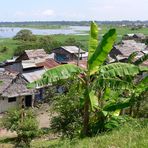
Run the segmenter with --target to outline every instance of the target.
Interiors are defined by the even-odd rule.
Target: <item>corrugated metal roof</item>
[[[132,53],[136,51],[140,52],[138,53],[141,54],[140,51],[144,51],[146,47],[147,46],[143,43],[137,43],[136,41],[132,40],[124,40],[123,39],[122,44],[116,45],[115,48],[119,50],[121,51],[119,52],[121,52],[123,56],[127,56],[127,57]]]
[[[86,69],[87,67],[87,60],[80,60],[79,63],[79,67],[82,67],[80,68]],[[70,61],[67,63],[77,65],[77,61],[76,60],[74,61]]]
[[[81,57],[83,58],[87,58],[88,56],[88,52],[84,52],[86,53],[83,53]]]
[[[25,50],[25,52],[30,60],[31,59],[44,58],[44,59],[48,58],[48,54],[46,53],[44,49],[35,49],[31,50]]]
[[[44,69],[40,69],[36,70],[32,70],[25,72],[22,74],[26,80],[30,83],[35,81],[41,78],[43,74],[44,74],[46,70]]]
[[[79,48],[76,46],[63,46],[61,47],[70,53],[78,54],[79,52]],[[80,53],[85,53],[85,51],[81,49],[80,48]]]
[[[54,57],[55,53],[50,53],[52,54],[48,54],[48,58],[50,59],[54,59]]]
[[[40,63],[36,63],[37,66],[44,66],[44,68],[48,69],[53,68],[57,66],[59,66],[59,64],[55,61],[52,59],[46,59],[45,61]]]
[[[37,67],[35,63],[35,61],[31,60],[24,60],[23,59],[22,64],[23,69],[30,68]]]

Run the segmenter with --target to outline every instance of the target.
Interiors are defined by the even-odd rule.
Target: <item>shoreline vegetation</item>
[[[33,29],[69,29],[70,26],[66,25],[22,25],[24,24],[18,25],[14,24],[13,26],[13,24],[9,24],[5,25],[0,24],[0,28],[6,27],[13,28],[26,28],[30,29],[28,28]]]

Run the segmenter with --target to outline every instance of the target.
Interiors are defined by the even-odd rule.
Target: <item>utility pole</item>
[[[78,57],[77,62],[77,66],[79,66],[80,54],[80,47],[78,47]]]

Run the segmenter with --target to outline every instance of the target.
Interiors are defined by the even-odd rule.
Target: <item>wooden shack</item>
[[[82,59],[82,55],[86,53],[85,51],[75,46],[62,46],[57,48],[56,48],[52,51],[54,54],[54,58],[56,62],[61,63],[68,63],[70,61],[77,60],[79,56],[79,59]]]

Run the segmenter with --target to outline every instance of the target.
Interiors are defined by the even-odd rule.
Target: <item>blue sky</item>
[[[88,20],[101,20],[99,21],[108,20],[113,20],[111,21],[118,20],[148,20],[148,0],[0,0],[0,21],[56,21],[67,20],[71,21]]]

